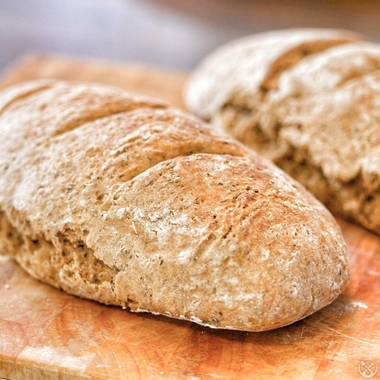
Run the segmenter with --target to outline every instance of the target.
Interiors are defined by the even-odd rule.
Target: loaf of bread
[[[318,30],[298,29],[272,32],[247,37],[223,47],[210,56],[195,70],[188,83],[185,94],[188,108],[200,116],[211,121],[247,145],[273,161],[305,186],[333,212],[380,234],[380,45],[365,42],[352,33],[336,30]]]
[[[24,269],[34,277],[74,295],[112,305],[126,307],[135,312],[147,311],[214,327],[252,331],[268,330],[294,322],[318,310],[331,302],[346,288],[349,278],[349,256],[338,225],[327,209],[299,184],[267,160],[262,158],[231,138],[192,116],[156,100],[129,95],[121,90],[94,84],[74,84],[58,81],[36,81],[5,90],[0,96],[0,250],[2,254],[11,254]]]

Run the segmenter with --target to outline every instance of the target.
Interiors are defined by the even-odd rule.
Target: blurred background
[[[350,29],[362,33],[372,40],[380,42],[380,0],[374,0],[221,0],[33,0],[0,0],[0,71],[25,54],[31,52],[125,62],[142,63],[148,65],[181,70],[191,70],[201,58],[221,44],[243,35],[275,29],[297,27],[326,27]]]

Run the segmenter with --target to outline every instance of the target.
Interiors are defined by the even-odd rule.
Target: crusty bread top
[[[7,229],[0,237],[10,241],[9,249],[21,265],[33,276],[76,295],[111,304],[126,306],[135,311],[147,311],[190,320],[215,327],[257,331],[275,328],[305,317],[329,303],[346,288],[349,277],[349,256],[339,228],[330,213],[301,186],[272,164],[189,114],[171,108],[158,101],[134,97],[116,89],[94,85],[76,85],[60,82],[47,84],[44,88],[38,83],[26,85],[30,95],[19,95],[15,89],[10,90],[14,95],[0,116],[0,129],[4,137],[0,142],[0,160],[0,220]]]
[[[321,54],[316,54],[310,55],[304,58],[295,66],[286,70],[279,79],[277,90],[273,93],[277,97],[297,97],[324,92],[338,88],[348,81],[380,69],[380,45],[363,41],[345,43],[326,50]]]
[[[113,88],[105,88],[101,86],[90,86],[83,84],[72,85],[63,81],[45,80],[39,80],[25,83],[9,88],[3,92],[0,103],[0,111],[2,115],[2,129],[4,136],[6,135],[8,140],[4,143],[0,152],[0,157],[16,152],[27,143],[35,144],[54,136],[61,134],[76,128],[87,122],[120,112],[124,112],[143,107],[162,108],[168,107],[165,103],[158,100],[136,96],[132,98],[121,89]]]
[[[186,104],[190,111],[207,120],[221,107],[232,98],[238,96],[244,96],[254,103],[260,100],[261,91],[266,91],[276,87],[278,79],[282,72],[292,67],[303,58],[308,55],[345,43],[360,40],[361,36],[350,31],[329,29],[291,29],[280,31],[273,31],[240,38],[220,47],[203,61],[192,74],[187,83],[184,93]]]
[[[269,93],[262,113],[261,124],[262,129],[269,137],[278,132],[289,145],[308,152],[314,165],[320,168],[327,178],[347,183],[359,177],[363,179],[363,186],[369,192],[377,189],[379,185],[380,162],[379,158],[380,146],[379,122],[380,90],[380,45],[363,42],[357,42],[338,46],[305,58],[299,64],[283,73],[279,81],[277,90]],[[281,131],[277,132],[279,121],[282,125]]]
[[[301,101],[287,102],[291,106],[287,112],[281,115],[285,126],[280,135],[292,146],[308,151],[312,159],[313,164],[319,167],[327,178],[347,183],[360,177],[364,180],[363,186],[370,192],[379,188],[380,158],[379,110],[380,104],[380,70],[375,73],[352,79],[332,92],[315,94]],[[282,109],[278,108],[277,115],[281,114]],[[304,128],[298,128],[300,124]]]

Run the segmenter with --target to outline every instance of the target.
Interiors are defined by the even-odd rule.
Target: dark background
[[[26,53],[33,52],[125,62],[141,63],[173,69],[190,70],[206,54],[225,42],[243,35],[275,29],[298,27],[319,27],[344,28],[363,33],[371,40],[380,42],[380,0],[351,0],[344,1],[308,0],[304,1],[270,0],[189,0],[185,1],[165,0],[0,0],[0,71]]]

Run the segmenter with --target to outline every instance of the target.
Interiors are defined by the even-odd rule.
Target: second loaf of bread
[[[49,81],[37,81],[12,88],[0,94],[0,251],[11,255],[34,277],[74,295],[101,302],[193,321],[214,327],[258,331],[279,327],[303,318],[330,303],[346,288],[349,277],[349,258],[340,230],[330,213],[301,186],[272,164],[248,150],[231,138],[216,132],[206,124],[191,116],[152,99],[134,97],[120,90],[102,86]]]
[[[187,105],[193,112],[209,120],[274,162],[303,184],[332,211],[354,221],[380,234],[380,119],[379,115],[380,99],[380,45],[361,41],[359,36],[347,31],[323,29],[295,29],[270,32],[249,36],[222,47],[205,59],[194,72],[188,83],[186,94]]]

